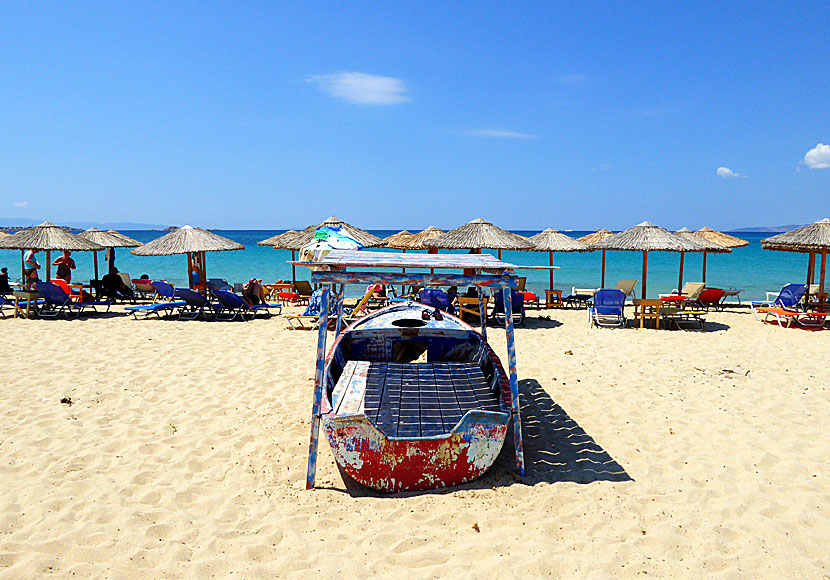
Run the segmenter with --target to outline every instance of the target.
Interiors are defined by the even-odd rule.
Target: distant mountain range
[[[777,233],[790,231],[802,227],[806,224],[789,224],[791,225],[769,226],[768,227],[760,226],[726,230],[732,232],[747,232],[770,233]]]
[[[74,229],[84,230],[94,227],[104,230],[162,230],[170,227],[165,224],[151,224],[131,222],[91,222],[65,222],[56,224]],[[0,228],[25,228],[41,224],[46,220],[41,219],[21,218],[0,218]]]

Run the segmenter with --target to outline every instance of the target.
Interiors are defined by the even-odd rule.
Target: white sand
[[[828,416],[830,332],[809,332],[756,324],[748,312],[710,314],[712,332],[589,329],[583,311],[543,311],[557,322],[537,321],[516,332],[529,475],[515,482],[509,445],[493,469],[478,481],[450,490],[385,497],[345,483],[322,439],[317,491],[304,491],[316,333],[287,331],[281,318],[244,323],[216,323],[94,318],[76,321],[1,320],[2,388],[0,403],[0,577],[190,578],[363,577],[558,577],[829,578],[830,484]],[[505,361],[504,332],[491,329],[491,341]],[[66,395],[76,402],[71,407],[58,402]]]

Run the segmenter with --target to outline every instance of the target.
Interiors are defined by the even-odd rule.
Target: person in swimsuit
[[[67,250],[63,250],[63,255],[55,259],[52,263],[52,265],[57,266],[56,277],[62,279],[68,283],[71,283],[71,271],[75,269],[76,265],[73,258],[71,258],[71,251]]]

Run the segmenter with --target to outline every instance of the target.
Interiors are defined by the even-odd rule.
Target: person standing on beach
[[[37,270],[41,267],[35,256],[38,250],[32,249],[27,252],[24,259],[24,284],[26,290],[31,290],[32,287],[38,280]]]
[[[71,251],[67,250],[63,250],[63,255],[55,259],[51,264],[57,266],[56,277],[64,280],[68,283],[71,283],[71,270],[75,270],[76,266],[73,258],[71,258]]]

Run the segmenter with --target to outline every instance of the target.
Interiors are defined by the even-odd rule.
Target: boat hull
[[[356,481],[370,488],[386,492],[425,490],[458,485],[479,477],[491,467],[502,448],[507,433],[509,414],[486,411],[468,411],[449,434],[422,438],[391,438],[382,433],[364,414],[324,416],[325,430],[335,458],[340,468]]]

